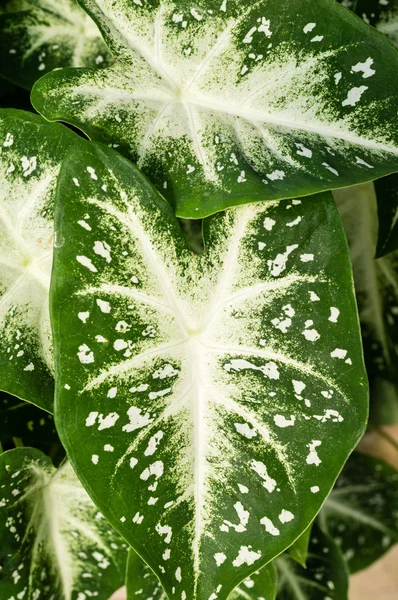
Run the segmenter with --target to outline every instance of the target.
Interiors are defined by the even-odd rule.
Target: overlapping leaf
[[[377,237],[377,217],[376,198],[372,184],[335,192],[336,199],[349,242],[354,275],[356,293],[359,307],[366,366],[370,383],[371,399],[371,419],[376,424],[392,424],[398,422],[398,375],[396,366],[398,361],[398,253],[396,252],[375,260],[374,256]]]
[[[127,552],[127,546],[98,511],[77,479],[68,462],[56,471],[49,458],[34,448],[19,448],[0,455],[0,535],[1,539],[0,556],[1,565],[0,580],[1,598],[73,600],[94,597],[100,600],[107,600],[112,593],[123,584]]]
[[[398,118],[396,109],[398,53],[388,40],[371,29],[343,7],[328,0],[294,0],[282,4],[278,1],[204,0],[192,3],[161,0],[154,3],[131,0],[79,0],[97,23],[117,59],[116,65],[99,72],[85,69],[57,71],[41,79],[34,87],[32,98],[35,108],[50,120],[63,120],[79,127],[93,139],[106,141],[130,157],[152,179],[163,194],[175,203],[178,217],[196,218],[248,201],[294,197],[370,180],[398,169]]]
[[[323,533],[318,527],[314,526],[311,533],[308,562],[306,568],[301,567],[286,554],[281,555],[275,562],[278,574],[278,585],[277,600],[348,600],[348,573],[346,564],[338,548],[331,538]]]
[[[127,596],[127,600],[166,600],[167,597],[159,581],[154,573],[134,551],[130,549],[129,554],[126,580]],[[229,597],[229,600],[275,600],[277,583],[276,580],[276,571],[273,563],[270,564],[248,577],[235,588]]]
[[[306,529],[321,506],[348,454],[363,432],[367,410],[367,394],[348,254],[338,215],[329,194],[309,199],[250,205],[211,218],[204,223],[206,253],[196,257],[188,248],[170,207],[129,162],[104,146],[84,143],[64,163],[58,189],[56,233],[64,243],[55,250],[52,320],[55,343],[57,382],[56,419],[58,432],[83,482],[104,514],[156,572],[168,594],[195,599],[226,598],[234,586],[286,548]]]
[[[312,528],[311,524],[304,533],[288,548],[288,552],[291,557],[299,564],[304,567],[306,566],[306,562],[308,557],[308,551]]]
[[[29,90],[36,80],[46,73],[61,67],[98,67],[108,65],[113,62],[110,54],[96,26],[90,18],[78,5],[74,0],[23,0],[8,4],[6,14],[0,17],[0,75]]]
[[[52,259],[53,237],[53,196],[62,157],[67,149],[80,138],[62,126],[46,123],[39,115],[11,110],[0,110],[0,329],[1,333],[0,356],[0,389],[33,403],[51,412],[53,403],[53,364],[51,344],[51,331],[48,308],[48,297]]]
[[[379,558],[393,545],[398,542],[398,472],[382,461],[356,452],[349,459],[330,496],[323,507],[320,518],[320,523],[323,529],[338,543],[342,550],[345,558],[352,573],[365,568]]]

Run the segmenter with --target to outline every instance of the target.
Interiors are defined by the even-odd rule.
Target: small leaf
[[[331,538],[323,533],[315,524],[311,533],[308,562],[305,569],[292,560],[286,553],[282,555],[275,560],[278,576],[278,585],[277,600],[348,600],[348,571],[344,560],[338,548]]]
[[[0,52],[1,58],[0,75],[18,85],[30,90],[36,80],[46,73],[61,67],[102,67],[112,63],[112,58],[96,26],[87,14],[72,0],[27,0],[23,2],[15,2],[8,7],[7,14],[0,16]]]
[[[49,413],[43,411],[31,404],[4,393],[0,391],[0,433],[6,434],[26,440],[38,441],[49,444],[60,443],[56,433],[53,418]]]
[[[0,581],[2,598],[55,598],[59,600],[83,599],[92,596],[100,600],[107,600],[112,593],[123,584],[127,550],[126,545],[100,514],[77,479],[70,465],[66,463],[56,471],[49,458],[34,448],[16,448],[0,455],[0,537],[2,541],[0,549],[0,562],[2,566]]]
[[[62,158],[69,147],[81,139],[65,127],[47,123],[39,115],[13,110],[0,110],[0,329],[2,342],[0,346],[0,389],[52,412],[54,388],[53,379],[53,363],[48,303],[48,296],[52,259],[53,237],[53,195]]]
[[[352,574],[367,567],[382,556],[393,545],[398,542],[398,472],[382,461],[359,453],[355,452],[348,461],[331,494],[327,500],[322,510],[319,521],[323,529],[328,532],[340,546]]]
[[[214,216],[204,222],[205,254],[195,256],[188,248],[172,209],[130,162],[104,146],[83,142],[64,161],[57,193],[56,232],[64,242],[55,252],[51,305],[57,375],[56,412],[57,429],[79,476],[104,514],[156,573],[167,593],[202,600],[214,594],[221,600],[242,580],[291,545],[313,520],[352,448],[363,433],[367,415],[367,391],[349,257],[340,221],[330,194],[302,200],[252,204]]]
[[[127,596],[127,600],[167,600],[167,597],[159,581],[154,573],[136,553],[133,549],[129,549],[129,554],[126,579]],[[241,582],[233,591],[229,596],[229,600],[275,600],[276,588],[276,572],[274,563],[270,563]]]
[[[398,422],[398,374],[396,366],[398,362],[398,316],[397,312],[398,298],[398,252],[392,253],[375,261],[374,254],[377,237],[377,224],[376,201],[373,184],[370,184],[333,192],[335,197],[349,242],[357,298],[359,309],[366,365],[370,384],[371,400],[371,421],[376,424],[393,424]]]
[[[396,107],[398,92],[398,52],[389,42],[340,5],[326,0],[298,0],[282,3],[278,1],[202,0],[189,10],[186,4],[159,0],[155,3],[120,0],[80,0],[83,7],[92,15],[117,60],[114,66],[100,71],[85,69],[56,71],[37,81],[32,94],[33,106],[49,120],[63,120],[83,130],[91,139],[105,141],[132,159],[176,207],[177,216],[188,218],[199,218],[245,202],[295,197],[371,180],[396,170],[398,151],[398,119]]]
[[[303,567],[306,568],[306,563],[308,556],[308,550],[312,528],[311,524],[300,537],[288,548],[288,552],[291,557],[294,560]]]

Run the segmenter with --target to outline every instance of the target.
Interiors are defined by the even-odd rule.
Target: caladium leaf
[[[311,524],[302,535],[288,548],[288,552],[291,557],[299,564],[304,567],[306,566],[306,562],[308,557],[308,551],[312,528]]]
[[[393,545],[398,542],[398,472],[383,461],[355,452],[350,458],[338,480],[334,489],[323,507],[319,520],[322,527],[339,545],[343,552],[351,573],[364,569],[378,559]]]
[[[99,600],[107,600],[112,593],[123,584],[128,547],[98,511],[76,477],[68,462],[56,470],[47,456],[32,448],[16,448],[0,455],[0,533],[1,537],[0,558],[2,569],[0,573],[0,583],[2,598],[50,599],[67,600],[95,597]]]
[[[26,440],[38,441],[51,444],[60,442],[56,433],[52,415],[38,408],[31,404],[4,393],[0,393],[0,433]]]
[[[113,60],[96,26],[91,19],[74,0],[24,0],[24,2],[14,3],[13,8],[0,18],[0,54],[2,58],[0,65],[0,75],[20,86],[29,89],[44,74],[60,67],[92,67],[96,68],[111,64]]]
[[[286,554],[281,555],[275,562],[278,574],[278,585],[277,600],[348,600],[348,571],[344,560],[338,548],[332,539],[325,535],[316,525],[312,528],[309,550],[309,556],[306,568],[301,567]]]
[[[178,217],[197,218],[250,201],[295,197],[373,179],[395,171],[398,165],[398,118],[396,109],[398,53],[388,40],[376,33],[343,7],[328,0],[296,0],[283,3],[279,1],[203,0],[192,4],[163,0],[149,3],[139,0],[79,0],[95,21],[118,61],[106,70],[63,70],[49,74],[36,83],[32,95],[33,106],[49,120],[64,120],[80,128],[92,139],[108,142],[131,158],[175,205]]]
[[[126,579],[127,596],[127,600],[167,600],[167,597],[157,577],[144,561],[140,558],[134,550],[130,549],[129,554]],[[229,596],[229,600],[275,600],[276,594],[276,570],[273,562],[257,571],[240,583]]]
[[[349,241],[351,258],[354,274],[355,286],[360,315],[366,366],[370,383],[371,401],[371,421],[377,424],[392,424],[398,422],[398,376],[396,366],[398,359],[398,289],[397,285],[398,269],[398,253],[396,252],[375,260],[374,255],[377,237],[377,218],[376,199],[372,183],[371,184],[334,192],[334,194]]]
[[[348,253],[340,221],[330,193],[309,199],[247,205],[210,218],[204,222],[205,253],[197,256],[189,250],[172,209],[130,162],[105,146],[84,142],[64,161],[57,190],[56,234],[63,243],[56,248],[51,299],[57,386],[55,408],[57,429],[78,474],[100,509],[156,573],[168,595],[207,600],[212,594],[223,600],[239,582],[291,545],[315,517],[347,456],[363,432],[367,413],[367,391]]]
[[[45,122],[41,117],[30,113],[12,110],[0,110],[0,329],[2,342],[0,346],[0,389],[33,403],[51,412],[53,404],[53,365],[48,304],[48,298],[52,258],[53,236],[53,195],[62,158],[69,147],[81,139],[65,127]]]

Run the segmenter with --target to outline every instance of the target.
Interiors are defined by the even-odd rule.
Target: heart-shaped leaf
[[[167,597],[159,581],[154,573],[136,553],[132,548],[129,553],[126,578],[127,600],[167,600]],[[229,600],[275,600],[276,592],[276,572],[274,562],[257,571],[240,583],[229,596]]]
[[[56,471],[49,458],[34,448],[16,448],[0,455],[0,535],[1,539],[0,560],[2,567],[0,574],[1,597],[5,599],[46,599],[68,600],[94,597],[98,600],[107,600],[112,593],[123,584],[125,566],[127,555],[127,546],[98,511],[77,479],[68,462]]]
[[[53,366],[48,301],[53,245],[53,196],[62,158],[69,147],[81,140],[65,127],[47,123],[39,115],[13,110],[0,110],[0,329],[2,342],[0,346],[0,389],[33,403],[51,412],[53,405]]]
[[[398,375],[396,367],[398,360],[398,289],[397,285],[398,271],[398,253],[396,252],[375,260],[374,255],[377,237],[377,215],[376,200],[373,184],[369,184],[335,192],[334,194],[349,242],[354,275],[356,293],[359,308],[366,365],[370,384],[371,398],[371,421],[377,424],[393,424],[398,422]]]
[[[127,160],[104,146],[83,142],[64,161],[57,192],[56,235],[64,242],[56,248],[51,299],[57,386],[55,410],[57,429],[79,476],[101,510],[158,575],[167,594],[206,600],[213,594],[223,600],[238,583],[291,545],[313,520],[348,455],[363,432],[367,413],[367,390],[348,252],[340,221],[330,193],[309,199],[253,204],[217,215],[204,222],[205,254],[195,256],[188,248],[171,207]]]
[[[322,527],[339,545],[343,552],[351,573],[364,569],[378,559],[393,545],[398,542],[398,472],[390,466],[380,460],[355,452],[350,458],[338,480],[334,489],[323,507],[319,520]]]
[[[283,3],[279,1],[201,0],[189,8],[185,2],[126,0],[79,0],[97,23],[117,59],[116,65],[104,70],[63,70],[49,74],[36,83],[31,97],[35,108],[50,120],[64,120],[80,128],[93,139],[106,141],[131,158],[175,205],[178,217],[197,218],[249,201],[295,197],[373,179],[398,170],[398,119],[396,107],[398,92],[398,52],[385,37],[381,36],[340,5],[329,0],[296,0]]]
[[[306,568],[301,567],[286,554],[282,555],[275,560],[278,574],[278,585],[277,600],[348,600],[348,572],[346,564],[338,548],[332,539],[320,530],[318,526],[314,525],[311,534],[309,549],[309,556]]]
[[[60,67],[98,67],[111,64],[113,60],[96,26],[91,19],[78,5],[74,0],[25,0],[21,2],[15,2],[8,6],[7,14],[0,17],[0,75],[20,86],[29,89],[44,74]]]

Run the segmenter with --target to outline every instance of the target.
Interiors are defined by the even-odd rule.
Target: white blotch
[[[145,517],[138,512],[134,515],[134,516],[132,520],[134,523],[140,525],[142,522],[144,518]]]
[[[330,354],[332,358],[344,359],[345,358],[347,354],[347,350],[337,348],[330,353],[332,354]]]
[[[356,156],[356,164],[362,165],[367,167],[371,169],[375,168],[373,167],[375,166],[371,165],[362,159],[360,157]]]
[[[255,428],[251,429],[249,425],[247,423],[241,424],[243,423],[234,423],[235,428],[237,432],[248,439],[251,439],[257,436],[257,432]]]
[[[290,415],[290,419],[286,419],[283,415],[274,415],[274,421],[276,426],[281,428],[285,428],[290,426],[294,426],[296,417],[294,415]]]
[[[138,408],[132,405],[127,412],[130,422],[129,424],[123,426],[122,429],[123,431],[130,432],[141,428],[146,426],[154,420],[150,416],[148,412],[142,415],[142,409]]]
[[[339,72],[334,75],[335,83],[337,86],[340,81],[342,77],[342,73],[340,72]]]
[[[310,296],[310,301],[314,302],[315,301],[319,301],[320,299],[319,297],[315,292],[311,291],[309,292]]]
[[[103,415],[99,415],[98,418],[99,423],[98,430],[98,431],[106,429],[113,427],[119,418],[119,414],[115,412],[111,412],[107,416],[103,417]]]
[[[138,463],[138,459],[134,457],[131,457],[129,463],[130,468],[133,469]]]
[[[92,260],[85,256],[76,256],[76,260],[83,266],[87,268],[92,272],[97,272],[97,270],[95,266],[93,265]]]
[[[229,528],[232,527],[236,532],[241,533],[247,530],[247,526],[249,519],[250,515],[249,511],[245,510],[241,502],[234,503],[234,509],[236,510],[239,520],[239,524],[235,524],[225,519],[219,529],[224,532],[229,532]]]
[[[105,313],[106,314],[110,313],[111,309],[110,303],[106,301],[100,299],[96,299],[96,303],[99,308],[100,308],[101,312]]]
[[[273,536],[278,536],[280,535],[280,531],[275,527],[273,523],[269,518],[265,517],[264,516],[261,520],[260,518],[260,523],[264,525],[266,532],[270,533]]]
[[[303,331],[302,332],[303,337],[304,336],[307,341],[315,342],[316,341],[320,338],[320,334],[318,333],[316,329],[307,329]]]
[[[240,546],[239,552],[237,556],[233,561],[233,566],[238,567],[244,564],[251,565],[262,556],[260,551],[256,552],[251,550],[251,546]]]
[[[267,377],[275,380],[279,379],[279,373],[277,365],[273,361],[269,362],[265,365],[258,367],[252,363],[244,359],[233,359],[229,362],[224,365],[224,369],[229,372],[232,371],[238,371],[248,369],[260,371]]]
[[[109,263],[111,262],[110,247],[106,242],[99,241],[95,241],[93,248],[94,253],[104,258],[105,258],[106,262]]]
[[[173,368],[171,364],[166,364],[161,368],[157,370],[152,374],[152,378],[155,379],[163,379],[171,377],[173,377],[178,374],[179,371]]]
[[[34,365],[31,361],[24,369],[24,371],[34,371]]]
[[[318,466],[322,462],[317,453],[316,448],[320,446],[322,442],[318,440],[313,440],[312,442],[307,445],[307,448],[308,446],[310,452],[306,458],[306,463],[310,465],[314,464],[314,465]]]
[[[104,451],[107,452],[112,452],[114,451],[114,447],[113,446],[109,444],[105,444],[104,447]]]
[[[29,158],[25,156],[21,157],[21,161],[23,172],[23,176],[26,177],[30,175],[37,167],[37,157],[34,156]]]
[[[249,488],[246,486],[238,483],[238,487],[240,492],[243,494],[245,494],[249,492]]]
[[[287,523],[293,520],[294,519],[294,515],[291,512],[284,509],[283,509],[279,515],[279,517],[278,517],[281,523]]]
[[[260,26],[257,28],[258,32],[263,33],[264,33],[266,37],[270,37],[272,36],[272,32],[270,30],[270,20],[268,20],[264,17],[262,17]]]
[[[314,259],[314,254],[304,254],[300,255],[300,260],[305,263],[310,262],[312,262]]]
[[[203,17],[200,13],[196,12],[198,11],[194,8],[191,9],[191,14],[196,20],[200,21],[204,18]]]
[[[96,423],[96,420],[99,413],[93,411],[92,413],[91,411],[86,419],[85,423],[87,427],[92,426]]]
[[[96,465],[97,465],[99,460],[99,456],[95,454],[93,454],[91,458],[93,464]]]
[[[265,217],[263,224],[264,228],[268,231],[271,231],[273,227],[276,223],[276,221],[268,217]]]
[[[272,181],[283,180],[285,176],[285,172],[280,170],[276,170],[269,174],[266,174],[267,178],[271,180]]]
[[[90,312],[86,311],[88,312],[79,312],[78,314],[78,318],[85,324],[90,316]]]
[[[274,260],[266,261],[271,274],[275,277],[277,277],[286,269],[287,261],[289,256],[294,250],[298,248],[298,244],[294,244],[286,247],[286,252],[278,254]]]
[[[311,492],[315,494],[319,492],[320,490],[319,486],[312,486],[310,489]]]
[[[287,225],[285,226],[292,227],[297,225],[301,222],[302,218],[301,216],[298,216],[295,220],[285,224]]]
[[[301,395],[306,386],[306,384],[304,384],[304,382],[296,380],[292,380],[294,391],[297,395]]]
[[[165,536],[164,541],[167,544],[169,544],[171,540],[172,534],[172,529],[170,526],[166,526],[168,525],[163,526],[159,523],[158,523],[155,528],[155,529],[160,536]]]
[[[86,169],[90,176],[93,180],[98,180],[98,178],[95,172],[94,168],[93,168],[90,166],[89,165]]]
[[[258,248],[261,252],[266,246],[267,245],[263,242],[258,242]]]
[[[216,562],[216,565],[219,566],[224,563],[227,558],[227,557],[224,553],[220,552],[213,555]]]
[[[161,430],[157,432],[149,439],[148,445],[144,453],[146,457],[147,456],[150,456],[154,454],[157,449],[160,442],[163,437],[164,434]]]
[[[88,231],[91,231],[92,229],[90,225],[84,220],[80,220],[76,222],[82,227]]]
[[[4,148],[5,147],[9,147],[13,145],[14,141],[14,137],[9,131],[6,135],[5,140],[3,143]]]
[[[81,344],[83,345],[79,346],[79,351],[77,355],[79,359],[82,364],[89,364],[94,362],[94,354],[86,344]]]
[[[171,553],[171,552],[170,548],[167,548],[163,553],[162,557],[165,561],[170,559]]]
[[[117,394],[117,387],[113,387],[108,390],[107,395],[108,398],[115,398]]]
[[[297,155],[308,158],[312,158],[313,153],[312,152],[310,149],[306,148],[303,144],[299,143],[296,143],[297,151]]]
[[[153,463],[141,473],[140,478],[140,479],[145,481],[149,479],[149,477],[154,476],[156,480],[157,479],[158,479],[163,475],[164,469],[164,465],[162,461],[156,461]]]
[[[324,413],[324,415],[313,415],[314,418],[322,423],[324,423],[330,420],[333,422],[343,422],[344,418],[340,415],[338,411],[331,409],[326,409]]]
[[[304,33],[306,33],[306,34],[310,32],[316,27],[316,23],[307,23],[303,29]]]
[[[376,72],[375,70],[371,68],[374,62],[374,61],[370,56],[364,63],[358,62],[356,65],[352,66],[352,72],[361,72],[363,73],[362,77],[364,78],[368,78],[374,75]]]
[[[339,172],[330,165],[328,163],[324,162],[323,161],[322,166],[323,166],[333,174],[337,176],[339,176]]]
[[[175,577],[179,583],[180,581],[181,583],[182,577],[181,573],[181,569],[182,568],[178,567],[175,572]]]
[[[317,36],[313,36],[315,37],[311,39],[311,42],[319,42],[323,40],[324,38],[324,36],[318,35]]]
[[[330,307],[331,313],[330,318],[329,316],[328,320],[336,324],[340,313],[339,309],[335,307]]]
[[[257,461],[253,459],[250,465],[251,469],[257,473],[263,480],[263,486],[271,493],[273,492],[276,486],[276,482],[273,478],[268,475],[267,469],[264,463],[260,461]]]
[[[369,88],[366,86],[361,86],[359,87],[355,87],[351,89],[348,93],[347,98],[342,102],[342,106],[353,106],[359,102],[363,93]]]

